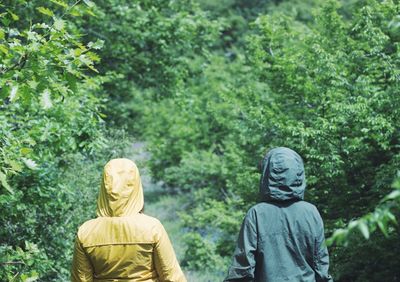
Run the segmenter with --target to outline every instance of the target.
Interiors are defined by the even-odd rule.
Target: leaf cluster
[[[107,152],[110,144],[105,132],[102,116],[104,97],[97,95],[105,78],[96,76],[95,64],[100,61],[96,52],[102,45],[102,40],[83,41],[76,24],[76,19],[92,15],[92,5],[90,1],[3,1],[0,5],[0,208],[0,254],[1,260],[0,281],[59,281],[68,278],[72,247],[77,225],[90,216],[94,209],[83,209],[93,203],[99,177],[100,167],[111,154]]]
[[[153,157],[152,172],[159,179],[163,179],[168,187],[175,187],[188,194],[189,202],[187,214],[183,216],[189,228],[201,234],[215,246],[214,251],[223,256],[230,255],[241,216],[249,206],[257,201],[259,176],[257,165],[267,150],[277,146],[286,146],[298,151],[305,161],[308,187],[305,199],[317,205],[326,223],[327,236],[332,234],[335,229],[349,223],[367,237],[377,228],[390,236],[396,232],[389,224],[393,219],[394,212],[389,212],[385,205],[357,221],[355,219],[371,211],[389,193],[399,165],[399,101],[397,91],[399,85],[398,32],[397,20],[400,7],[395,1],[357,1],[341,6],[339,1],[328,1],[316,10],[312,18],[304,20],[295,13],[271,13],[258,17],[253,23],[253,33],[248,37],[245,52],[239,51],[234,58],[217,53],[191,61],[190,72],[198,74],[188,79],[179,95],[148,106],[144,121],[152,126],[145,135],[151,146]],[[357,253],[341,248],[333,258],[335,275],[346,275],[346,265],[351,265],[351,261],[336,261],[340,253],[350,257]],[[386,247],[381,247],[380,251],[384,259],[389,259],[384,254]],[[390,208],[397,209],[398,203],[391,201]],[[195,258],[190,258],[195,268]]]

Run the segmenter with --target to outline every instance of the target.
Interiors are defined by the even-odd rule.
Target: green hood
[[[294,151],[288,148],[282,147],[278,147],[269,151],[262,162],[262,174],[260,184],[260,193],[263,201],[277,201],[298,200],[302,200],[304,197],[304,193],[306,185],[304,167],[302,158]]]

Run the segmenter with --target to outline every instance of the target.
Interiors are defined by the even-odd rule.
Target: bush
[[[6,281],[58,281],[67,279],[74,238],[78,224],[87,219],[94,210],[85,210],[88,205],[92,206],[100,177],[101,169],[107,158],[113,154],[105,130],[101,112],[103,108],[104,98],[98,94],[103,78],[92,76],[97,72],[94,65],[100,58],[93,52],[101,47],[101,41],[83,42],[73,18],[91,14],[91,2],[68,4],[63,1],[20,1],[2,1],[1,7],[0,48],[0,131],[1,139],[0,160],[1,164],[0,175],[1,186],[0,193],[0,242],[1,262],[0,279]]]
[[[234,245],[232,233],[240,215],[223,211],[244,211],[257,200],[259,174],[256,165],[268,149],[277,146],[286,146],[298,151],[305,161],[308,184],[306,199],[316,204],[325,219],[327,234],[369,211],[389,192],[399,164],[399,100],[396,94],[399,81],[397,22],[399,5],[393,2],[361,1],[342,8],[337,1],[329,1],[306,23],[298,21],[297,15],[275,13],[261,16],[254,22],[254,34],[248,38],[247,57],[239,55],[233,60],[228,57],[214,56],[208,61],[194,62],[191,67],[200,74],[188,81],[184,95],[163,101],[152,113],[159,117],[148,134],[154,156],[153,171],[158,178],[167,180],[167,185],[181,187],[186,191],[190,190],[191,208],[185,216],[188,228],[211,235],[216,245]],[[337,260],[339,252],[356,261],[357,253],[349,249],[340,249],[337,255],[332,255],[336,277],[347,277],[352,266],[351,260]],[[213,249],[221,256],[229,254],[226,247]],[[217,231],[206,229],[211,224],[217,225]],[[389,260],[389,256],[382,255],[382,261]],[[390,253],[383,243],[382,250]],[[387,272],[395,273],[394,268]]]

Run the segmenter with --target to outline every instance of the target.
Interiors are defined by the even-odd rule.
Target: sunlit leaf
[[[60,31],[64,29],[65,25],[65,24],[64,20],[57,18],[56,20],[55,18],[54,24],[55,25],[53,25],[55,29]]]
[[[86,65],[88,65],[92,64],[92,61],[85,55],[80,55],[78,58],[80,62],[81,62]]]
[[[367,225],[364,221],[360,220],[358,223],[358,227],[363,236],[367,239],[369,239],[370,233]]]
[[[384,201],[399,199],[400,197],[400,190],[395,190],[393,191],[388,195],[384,198]]]
[[[87,65],[87,67],[97,73],[99,73],[99,71],[92,65]]]
[[[50,0],[51,2],[63,7],[63,8],[67,8],[68,6],[68,4],[61,0]]]
[[[8,12],[11,16],[14,21],[18,21],[19,20],[19,16],[14,13],[10,10],[9,9],[7,10]]]
[[[37,163],[34,161],[28,158],[22,158],[22,159],[25,164],[29,169],[33,170],[37,169]]]
[[[0,51],[7,55],[9,52],[9,50],[5,45],[1,44],[0,45]]]
[[[36,9],[41,13],[43,14],[51,17],[55,15],[54,14],[50,9],[43,7],[37,7]]]
[[[92,49],[97,49],[95,50],[101,49],[104,45],[104,40],[98,40],[95,42],[90,42],[88,43],[88,47]]]
[[[42,92],[41,97],[41,104],[44,109],[48,109],[52,107],[53,105],[51,98],[51,93],[49,89],[46,89]]]
[[[378,221],[377,224],[379,228],[386,238],[387,237],[388,237],[387,227],[385,223],[381,221]]]
[[[14,193],[13,189],[11,187],[8,183],[6,177],[6,176],[1,170],[0,173],[0,182],[3,188],[4,187],[8,192],[13,193]]]
[[[11,167],[11,169],[15,172],[20,172],[22,171],[22,167],[20,163],[13,160],[9,160],[8,162]]]
[[[96,4],[92,1],[88,0],[83,0],[86,5],[90,7],[94,7],[95,5]]]
[[[13,85],[11,88],[10,94],[9,97],[10,101],[14,101],[17,97],[18,89],[18,85]]]
[[[35,90],[37,87],[39,83],[38,82],[34,80],[29,80],[27,84],[28,84],[30,88]]]
[[[20,149],[21,154],[24,155],[30,154],[33,150],[30,148],[24,147]]]

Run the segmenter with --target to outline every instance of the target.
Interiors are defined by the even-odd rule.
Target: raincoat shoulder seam
[[[86,245],[88,246],[83,245],[83,248],[98,247],[102,246],[117,245],[135,245],[148,244],[152,244],[152,245],[156,243],[157,242],[120,242],[116,243],[102,243],[94,244]]]

